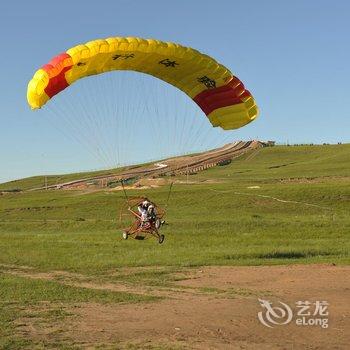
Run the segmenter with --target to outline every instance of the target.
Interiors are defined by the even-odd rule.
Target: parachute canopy
[[[165,81],[181,90],[194,100],[207,116],[213,126],[218,126],[226,130],[239,128],[251,122],[257,117],[258,111],[255,101],[250,92],[246,90],[242,82],[225,67],[212,58],[193,49],[169,42],[131,37],[126,38],[114,37],[105,39],[91,41],[85,44],[76,46],[57,56],[37,71],[28,85],[27,96],[28,102],[32,109],[40,108],[55,95],[59,93],[77,80],[85,77],[115,70],[128,70],[146,73]]]

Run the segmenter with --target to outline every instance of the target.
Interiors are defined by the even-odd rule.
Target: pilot
[[[151,202],[147,199],[145,199],[138,207],[138,212],[140,213],[141,217],[141,222],[143,223],[147,221],[148,221],[148,210],[151,205]]]

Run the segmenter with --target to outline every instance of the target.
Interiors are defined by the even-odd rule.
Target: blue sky
[[[261,111],[260,116],[255,122],[231,134],[233,139],[270,139],[289,143],[312,142],[349,142],[350,118],[348,106],[350,73],[349,21],[350,1],[301,0],[293,1],[237,1],[231,0],[203,1],[195,0],[161,1],[155,0],[141,1],[65,1],[51,2],[38,0],[26,1],[13,0],[0,3],[0,26],[1,44],[0,65],[2,84],[0,111],[0,182],[37,174],[61,173],[104,167],[82,147],[51,126],[42,114],[31,111],[26,102],[26,87],[35,70],[57,54],[77,44],[94,39],[112,36],[136,36],[176,42],[193,47],[214,57],[229,68],[243,80],[256,99]],[[181,106],[183,111],[187,108],[190,104]]]

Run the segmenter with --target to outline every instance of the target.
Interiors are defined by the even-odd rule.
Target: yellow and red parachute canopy
[[[91,41],[85,44],[76,46],[57,56],[37,71],[28,85],[27,96],[28,102],[32,109],[41,108],[50,98],[59,93],[77,80],[89,76],[115,70],[128,70],[146,73],[165,81],[181,90],[194,100],[207,116],[213,126],[219,126],[224,129],[236,129],[249,123],[257,117],[258,109],[254,99],[248,90],[246,90],[242,82],[225,67],[212,58],[193,49],[169,42],[131,37],[126,38],[114,37],[105,39]]]

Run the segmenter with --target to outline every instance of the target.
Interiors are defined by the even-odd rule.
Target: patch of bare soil
[[[286,266],[243,267],[207,267],[185,270],[179,273],[184,277],[173,283],[171,290],[154,287],[147,292],[163,291],[164,300],[152,303],[105,305],[93,303],[79,304],[71,311],[75,316],[65,335],[75,343],[85,348],[93,348],[97,346],[123,348],[133,345],[137,348],[144,349],[160,348],[211,349],[348,349],[350,342],[350,308],[349,304],[350,288],[350,266],[314,265],[292,265]],[[297,301],[325,301],[329,302],[328,311],[328,328],[323,328],[319,325],[297,325]],[[281,301],[290,306],[293,313],[291,321],[287,324],[275,324],[267,322],[272,328],[263,325],[258,318],[258,313],[263,311],[263,316],[266,321],[266,314],[258,299],[270,300],[274,307],[282,307]],[[105,285],[89,282],[85,288],[103,288],[117,290],[123,283],[116,284],[111,282]],[[272,319],[279,323],[287,319],[277,317]],[[138,292],[145,287],[140,286],[133,291]],[[45,329],[41,330],[36,329],[31,331],[44,333]],[[314,311],[315,305],[310,304],[310,311]],[[318,317],[311,314],[305,319]],[[21,270],[28,275],[31,271]],[[278,317],[282,314],[276,310]]]
[[[168,186],[170,182],[163,178],[142,178],[134,184],[129,186],[124,186],[125,191],[126,190],[134,190],[157,188],[163,186]],[[207,183],[217,184],[226,182],[225,180],[217,179],[207,179],[205,180],[199,180],[195,181],[191,180],[190,181],[186,180],[180,181],[182,180],[174,180],[174,183],[179,184],[186,184],[190,185],[194,184]],[[123,187],[122,186],[118,186],[109,190],[110,192],[117,191],[123,191]]]
[[[210,267],[194,271],[193,278],[178,282],[179,285],[213,291],[207,295],[193,294],[191,298],[181,298],[181,292],[178,300],[166,300],[152,304],[124,305],[111,308],[94,304],[87,305],[79,309],[80,319],[74,332],[78,340],[107,342],[113,339],[123,342],[138,342],[142,344],[171,344],[196,349],[347,349],[350,342],[349,302],[350,288],[350,268],[324,265],[305,266],[249,267]],[[279,301],[286,303],[296,312],[296,301],[327,301],[329,305],[329,327],[324,329],[319,326],[297,326],[294,319],[287,325],[273,325],[269,328],[261,324],[256,316],[262,309],[257,298],[271,300],[277,306]],[[231,291],[235,298],[229,298],[221,291]]]
[[[168,182],[166,179],[162,178],[142,178],[133,185],[136,187],[141,187],[145,186],[156,187],[163,186],[168,184]]]

